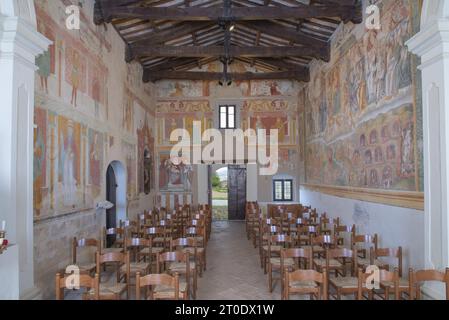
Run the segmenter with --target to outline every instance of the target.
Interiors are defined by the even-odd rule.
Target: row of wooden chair
[[[278,210],[271,208],[271,217],[264,217],[257,203],[247,203],[246,212],[246,226],[248,239],[252,239],[254,246],[259,248],[261,264],[268,276],[268,285],[271,293],[275,279],[281,281],[281,291],[284,298],[287,294],[286,289],[287,273],[305,270],[304,277],[318,277],[318,273],[326,277],[326,286],[318,291],[314,287],[313,293],[328,296],[329,292],[335,292],[334,298],[339,299],[346,295],[358,296],[359,269],[363,272],[374,266],[381,270],[381,276],[390,277],[397,271],[397,281],[382,280],[380,290],[384,298],[388,298],[391,292],[398,292],[397,298],[407,296],[411,298],[419,296],[419,292],[411,295],[410,282],[402,277],[402,248],[378,248],[378,235],[364,235],[356,234],[355,225],[350,226],[342,225],[340,219],[330,219],[326,214],[320,215],[313,209],[299,205],[299,209],[292,212],[285,212],[280,205]],[[290,278],[300,292],[305,288],[312,288],[311,281],[302,283]],[[392,258],[398,260],[394,268],[395,272],[390,272],[390,263]],[[279,279],[274,278],[274,272],[279,272]],[[436,273],[435,278],[441,278],[441,274]],[[417,273],[419,275],[428,272],[425,270]],[[330,277],[331,273],[335,273],[335,277]]]
[[[115,267],[116,279],[114,284],[99,283],[91,298],[108,299],[120,299],[125,291],[129,299],[131,283],[131,279],[136,277],[137,274],[144,276],[152,273],[152,263],[144,261],[146,256],[152,256],[151,245],[151,240],[142,238],[126,238],[124,244],[123,251],[102,253],[100,250],[96,251],[95,267],[94,270],[82,268],[74,260],[74,265],[79,266],[79,272],[75,275],[91,276],[93,271],[100,281],[102,274],[102,267],[105,268],[107,264]],[[170,251],[159,251],[154,253],[156,256],[156,273],[159,274],[162,272],[184,276],[185,281],[180,284],[180,290],[183,298],[188,298],[191,294],[194,299],[196,298],[197,284],[197,266],[202,267],[202,263],[196,259],[201,256],[197,252],[202,249],[197,247],[197,242],[195,238],[181,238],[170,241]],[[57,278],[57,297],[61,297],[60,293],[62,273],[58,273]],[[85,239],[79,240],[73,239],[78,244],[94,244],[95,239]],[[81,282],[88,283],[84,276]],[[134,259],[129,258],[133,255]],[[71,275],[65,275],[65,278]]]
[[[90,294],[83,294],[83,298],[96,299],[120,299],[125,292],[128,299],[130,294],[131,279],[136,279],[139,274],[143,286],[148,282],[145,277],[151,275],[148,279],[158,279],[165,283],[169,278],[165,276],[158,277],[157,274],[165,274],[174,278],[176,273],[178,278],[179,296],[171,295],[173,299],[179,297],[183,299],[196,298],[197,284],[197,275],[201,276],[206,269],[206,247],[209,236],[210,223],[208,218],[210,210],[207,206],[200,206],[194,210],[189,206],[181,206],[170,215],[163,207],[142,214],[134,221],[130,220],[120,221],[119,227],[107,229],[103,228],[100,235],[100,240],[94,239],[80,239],[74,238],[72,244],[72,265],[77,267],[83,284],[90,289]],[[100,282],[102,277],[108,266],[115,267],[116,281],[111,285]],[[80,252],[89,250],[95,252],[95,258],[83,263],[79,258]],[[160,294],[164,284],[150,289],[154,298],[164,297],[171,298],[167,292]],[[60,291],[64,279],[70,276],[60,272],[57,276],[57,297],[61,297]],[[98,276],[98,289],[94,291],[94,281]],[[87,277],[91,277],[91,281],[87,281]]]
[[[329,277],[326,268],[321,272],[312,269],[304,270],[299,269],[294,271],[289,271],[286,267],[285,272],[284,283],[281,295],[283,300],[288,300],[293,295],[310,295],[310,299],[324,300],[328,300],[329,296],[329,284],[333,284]],[[356,279],[356,284],[351,286],[346,289],[348,293],[353,294],[357,300],[371,299],[380,299],[389,300],[392,293],[395,300],[400,300],[402,296],[399,273],[397,269],[393,271],[382,269],[378,270],[378,287],[372,282],[373,272],[366,272],[359,268]],[[432,270],[420,270],[416,271],[409,269],[409,278],[406,292],[409,300],[421,300],[421,287],[426,282],[440,282],[444,284],[446,288],[446,300],[449,300],[449,267],[443,272]],[[383,293],[379,293],[379,289],[383,289]]]

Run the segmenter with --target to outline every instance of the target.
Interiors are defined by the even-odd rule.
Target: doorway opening
[[[211,184],[212,192],[212,216],[213,220],[218,221],[228,220],[228,166],[217,166],[213,165],[212,168]]]
[[[111,208],[106,210],[106,218],[105,225],[107,229],[117,227],[120,220],[127,220],[127,207],[126,186],[127,188],[126,179],[126,170],[122,163],[118,161],[114,161],[107,167],[106,178],[106,200],[114,204]],[[111,247],[115,241],[115,236],[107,236],[106,243],[107,247]]]
[[[212,165],[210,171],[211,172],[209,185],[211,198],[213,220],[217,221],[230,220],[245,220],[245,205],[247,196],[246,191],[247,170],[246,166],[234,165]]]

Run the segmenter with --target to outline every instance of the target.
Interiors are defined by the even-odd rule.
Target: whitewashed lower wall
[[[300,188],[300,200],[302,204],[309,205],[317,209],[319,213],[327,212],[330,217],[341,217],[342,223],[347,225],[356,224],[356,229],[359,234],[372,234],[377,233],[379,237],[379,248],[385,248],[402,246],[403,250],[403,272],[407,275],[409,267],[418,268],[424,268],[424,215],[423,211],[373,203],[344,198],[340,198]]]

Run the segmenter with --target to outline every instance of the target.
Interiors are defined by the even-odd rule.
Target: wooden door
[[[107,201],[111,202],[114,206],[106,211],[106,229],[113,228],[117,228],[116,205],[116,199],[117,185],[115,173],[113,167],[109,166],[107,171],[106,194]],[[115,241],[115,236],[107,236],[106,243],[107,247],[110,247]]]
[[[245,220],[246,189],[246,177],[247,175],[246,168],[235,165],[228,167],[228,220]]]

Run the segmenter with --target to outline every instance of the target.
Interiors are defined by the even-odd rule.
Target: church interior
[[[0,0],[0,93],[3,113],[0,122],[0,299],[14,300],[449,300],[449,125],[449,45],[449,0]]]

